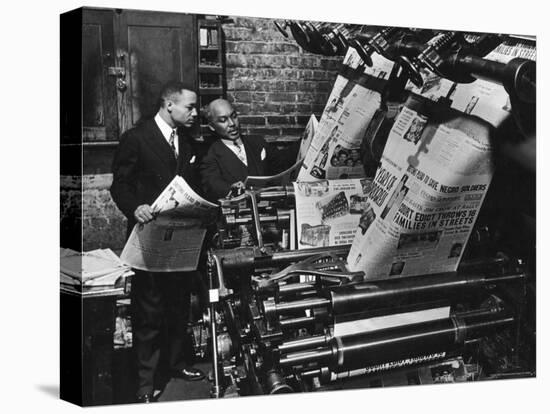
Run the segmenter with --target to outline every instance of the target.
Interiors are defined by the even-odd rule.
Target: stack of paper
[[[118,256],[110,249],[99,249],[82,253],[69,249],[61,248],[60,255],[61,262],[60,271],[61,285],[88,287],[114,287],[116,283],[119,279],[133,274],[130,268],[122,262]]]

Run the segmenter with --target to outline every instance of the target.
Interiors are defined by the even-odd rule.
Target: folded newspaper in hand
[[[176,176],[155,201],[151,207],[156,217],[153,221],[146,224],[136,224],[121,254],[122,261],[135,269],[156,272],[171,272],[196,270],[198,264],[199,257],[206,231],[202,226],[203,222],[208,222],[215,218],[218,206],[204,199],[194,192],[184,179],[180,176]]]

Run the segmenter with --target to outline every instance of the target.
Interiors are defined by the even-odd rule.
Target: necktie
[[[175,146],[175,139],[177,136],[176,131],[177,130],[173,129],[170,136],[169,141],[169,143],[174,153],[175,158],[179,157]]]
[[[237,155],[239,159],[243,162],[243,164],[247,165],[247,161],[243,146],[237,142],[235,141],[234,140],[234,144],[237,150]]]

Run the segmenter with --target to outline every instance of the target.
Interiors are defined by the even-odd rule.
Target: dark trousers
[[[153,273],[135,270],[131,288],[133,344],[137,361],[138,387],[137,396],[153,392],[155,383],[161,373],[161,366],[166,366],[170,370],[178,370],[193,364],[193,354],[190,337],[188,333],[190,294],[194,272],[180,273]]]

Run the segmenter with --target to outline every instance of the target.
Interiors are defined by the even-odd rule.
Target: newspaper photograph
[[[200,252],[207,230],[201,225],[213,219],[217,211],[217,205],[206,200],[196,194],[181,176],[176,176],[155,201],[152,206],[155,217],[154,221],[144,224],[135,224],[130,236],[125,245],[121,255],[121,261],[135,269],[156,272],[190,271],[197,269]]]
[[[294,183],[296,206],[298,245],[299,249],[350,244],[353,240],[359,221],[367,202],[367,196],[371,187],[371,181],[367,179],[349,179],[345,180],[324,180],[313,182],[300,182]]]
[[[360,220],[359,226],[347,260],[351,271],[364,271],[367,279],[405,276],[452,271],[456,270],[490,183],[493,172],[489,135],[491,128],[489,124],[478,118],[465,115],[412,94],[393,125],[367,201],[367,206]]]
[[[312,181],[326,179],[363,178],[365,174],[360,155],[360,146],[370,122],[379,109],[381,101],[381,94],[339,74],[336,80],[306,155],[298,177],[299,181]],[[372,57],[376,62],[372,68],[365,67],[362,75],[367,75],[376,82],[381,83],[388,79],[394,63],[376,54]],[[361,62],[355,50],[350,48],[344,60],[343,65],[356,70]]]

